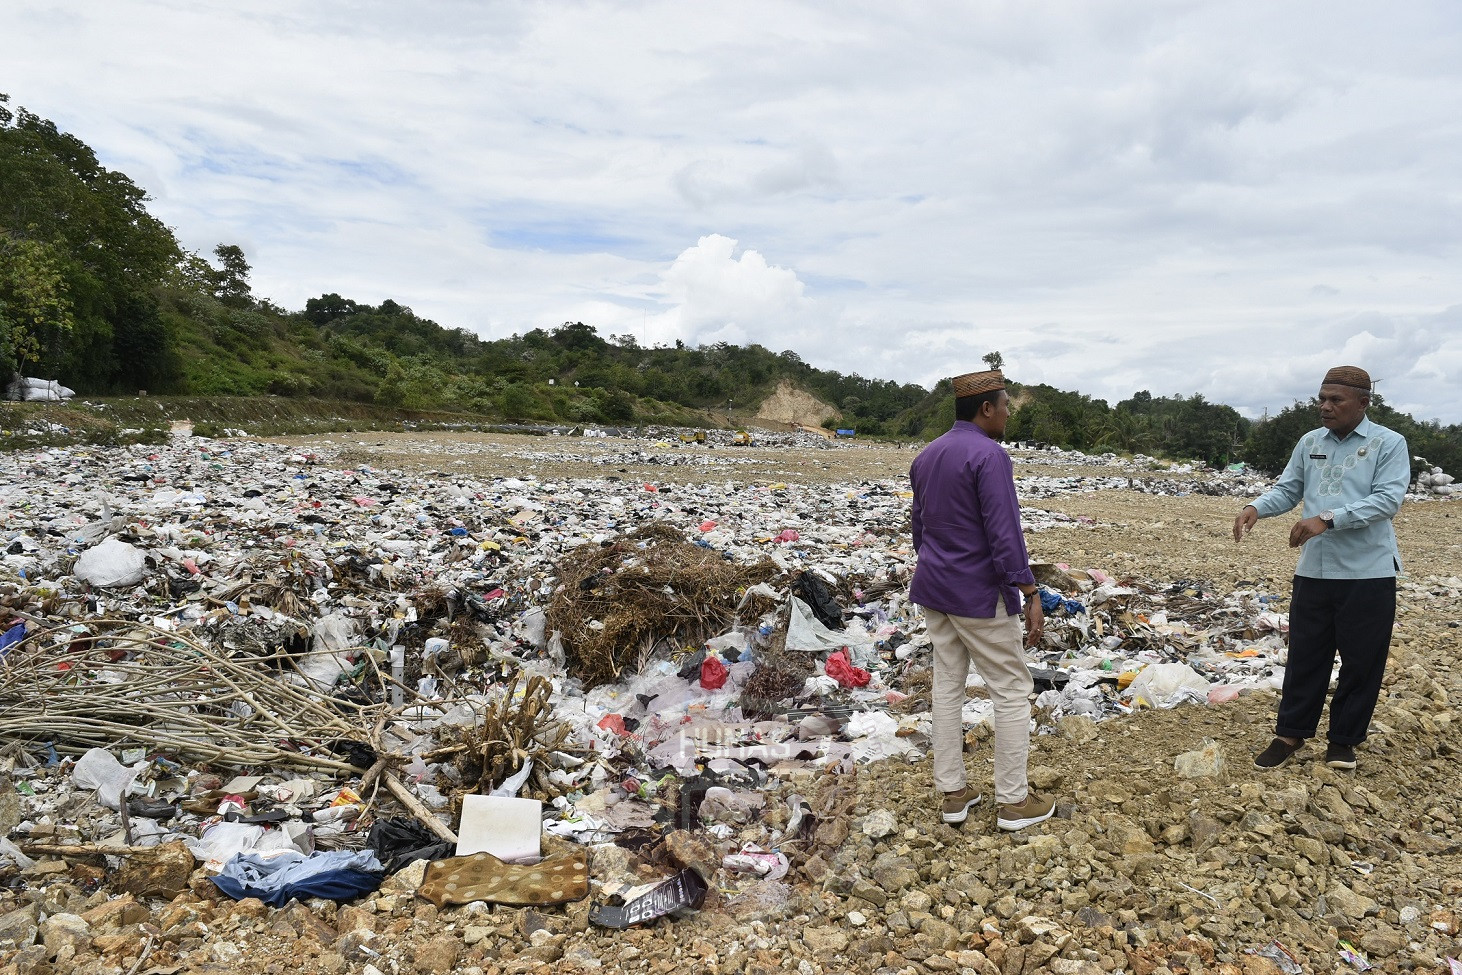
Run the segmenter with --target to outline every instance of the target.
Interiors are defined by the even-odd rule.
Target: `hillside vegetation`
[[[827,422],[866,435],[925,440],[947,429],[954,416],[948,380],[933,389],[815,368],[795,352],[729,344],[640,347],[633,334],[602,336],[592,324],[570,322],[490,341],[462,328],[444,327],[389,299],[373,306],[332,292],[308,300],[300,310],[287,310],[252,292],[247,255],[235,244],[219,244],[210,261],[181,247],[172,231],[146,211],[147,193],[122,174],[106,169],[84,142],[0,95],[0,372],[56,379],[87,396],[261,397],[367,405],[397,418],[401,411],[435,411],[486,420],[719,425],[747,422],[775,390],[791,386],[831,405],[840,414]],[[1242,458],[1267,471],[1281,468],[1298,433],[1317,424],[1312,406],[1297,402],[1266,423],[1252,424],[1231,408],[1196,396],[1161,397],[1142,390],[1113,406],[1085,395],[1043,385],[1013,388],[1017,404],[1008,436],[1094,452],[1142,453],[1221,464]],[[1451,469],[1462,468],[1462,427],[1420,423],[1379,403],[1372,416],[1407,435],[1414,452]],[[315,404],[315,425],[348,409]]]

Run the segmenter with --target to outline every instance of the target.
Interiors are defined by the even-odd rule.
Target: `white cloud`
[[[1371,370],[1394,406],[1462,422],[1455,380],[1462,357],[1462,207],[1455,190],[1462,151],[1462,10],[1446,0],[1383,6],[1349,0],[1264,4],[1210,0],[1033,0],[840,5],[758,0],[729,9],[656,0],[535,5],[244,0],[220,8],[169,0],[16,0],[7,6],[7,89],[15,100],[73,132],[154,194],[154,212],[203,253],[222,240],[246,247],[258,292],[292,308],[327,290],[374,302],[390,296],[443,323],[497,336],[576,319],[645,341],[756,342],[840,371],[928,384],[1002,350],[1010,374],[1117,401],[1144,387],[1159,395],[1199,393],[1255,413],[1312,394],[1319,374],[1345,357]]]

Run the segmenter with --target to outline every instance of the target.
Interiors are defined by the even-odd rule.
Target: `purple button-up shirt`
[[[997,442],[971,421],[956,421],[952,429],[924,448],[912,464],[910,475],[913,487],[912,534],[918,558],[909,596],[915,604],[951,615],[982,619],[1020,612],[1019,586],[1035,584],[1022,531],[1010,457]],[[1005,614],[997,614],[997,606],[1003,602]]]

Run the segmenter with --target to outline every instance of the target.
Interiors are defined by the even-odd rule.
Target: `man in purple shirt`
[[[913,542],[918,558],[909,598],[923,609],[933,648],[933,745],[935,786],[943,793],[942,821],[961,824],[981,796],[967,786],[963,755],[963,711],[970,663],[984,680],[994,706],[996,822],[1001,829],[1018,830],[1051,817],[1055,804],[1030,793],[1027,780],[1032,682],[1023,650],[1021,596],[1027,596],[1023,615],[1026,641],[1033,645],[1041,636],[1044,616],[1022,533],[1011,460],[1001,445],[1009,414],[1009,398],[1001,371],[991,370],[955,377],[956,423],[921,452],[911,466]]]

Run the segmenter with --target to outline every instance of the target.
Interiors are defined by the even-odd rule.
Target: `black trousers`
[[[1276,727],[1279,736],[1305,739],[1315,737],[1337,652],[1341,662],[1337,686],[1330,703],[1328,739],[1337,744],[1354,745],[1364,741],[1382,683],[1395,616],[1396,586],[1394,577],[1367,579],[1323,579],[1295,576],[1290,609],[1290,645]]]

